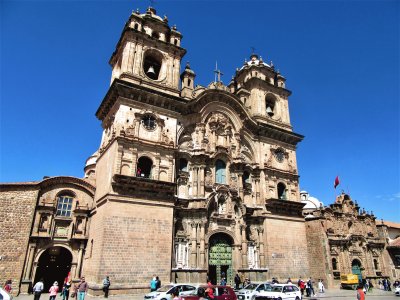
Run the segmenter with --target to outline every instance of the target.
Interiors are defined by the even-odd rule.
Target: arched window
[[[337,262],[336,258],[332,258],[332,268],[333,270],[337,270]]]
[[[285,184],[282,183],[278,183],[278,187],[277,185],[278,191],[278,199],[280,199],[287,200],[286,189],[286,188]]]
[[[267,95],[265,99],[266,107],[266,112],[267,116],[272,117],[274,116],[275,112],[275,107],[276,101],[274,97],[274,96],[270,95]]]
[[[373,261],[375,270],[379,270],[379,264],[377,260],[378,259],[374,259]]]
[[[137,177],[150,178],[151,178],[152,173],[151,175],[152,167],[153,163],[151,159],[145,156],[143,156],[139,158],[137,165],[137,169],[136,173]]]
[[[187,172],[188,170],[188,161],[185,159],[181,158],[179,161],[179,170],[182,171]]]
[[[134,29],[137,30],[139,29],[139,27],[137,23],[134,24]]]
[[[221,160],[217,160],[216,163],[216,183],[225,184],[226,182],[226,166],[225,162]]]
[[[57,216],[70,217],[72,208],[73,197],[69,195],[62,195],[58,197],[57,202],[57,209],[56,214]]]

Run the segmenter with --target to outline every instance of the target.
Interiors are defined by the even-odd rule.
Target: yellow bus
[[[356,289],[359,283],[359,279],[358,275],[354,274],[346,274],[340,276],[341,284],[341,288],[347,288]]]

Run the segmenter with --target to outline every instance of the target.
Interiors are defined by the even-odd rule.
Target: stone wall
[[[277,277],[279,281],[286,281],[289,276],[292,280],[300,276],[304,279],[309,273],[309,269],[307,253],[305,224],[302,218],[269,217],[266,221],[266,235],[267,239],[266,248],[267,267],[269,268],[269,280],[273,277]]]
[[[328,248],[326,236],[321,223],[320,219],[314,219],[306,221],[307,246],[307,250],[309,263],[310,267],[310,272],[309,277],[312,277],[315,282],[318,282],[318,279],[323,279],[326,287],[333,286],[333,279],[330,273],[330,267],[327,255]]]
[[[133,293],[147,291],[149,287],[149,282],[155,273],[163,283],[171,281],[170,274],[171,266],[173,215],[173,208],[155,203],[149,203],[145,206],[138,199],[121,202],[111,199],[105,204],[97,208],[97,212],[92,218],[90,237],[88,249],[93,238],[93,250],[87,249],[90,254],[91,250],[93,255],[85,260],[83,272],[92,286],[100,285],[104,276],[108,275],[113,283],[111,293]]]
[[[2,185],[0,188],[0,254],[1,258],[0,263],[0,283],[3,284],[6,280],[11,279],[12,281],[13,294],[16,295],[19,289],[20,281],[23,276],[23,270],[29,239],[38,193],[36,185],[27,186],[23,185],[14,186],[10,185]]]

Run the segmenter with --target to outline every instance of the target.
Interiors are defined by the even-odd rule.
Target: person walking
[[[40,280],[37,282],[36,283],[33,288],[34,300],[39,300],[42,292],[43,292],[44,287],[43,280],[41,277]]]
[[[158,276],[156,276],[156,289],[159,289],[161,286],[161,282]]]
[[[77,284],[75,288],[77,295],[77,300],[84,300],[88,289],[88,284],[85,280],[85,277],[81,277],[81,281]]]
[[[319,279],[318,285],[319,293],[324,293],[324,285],[322,279]]]
[[[365,300],[365,294],[363,290],[363,286],[360,284],[359,286],[358,284],[357,291],[357,300]]]
[[[222,286],[226,286],[227,282],[225,277],[223,277],[220,284]]]
[[[235,285],[235,289],[238,290],[239,290],[239,288],[241,281],[239,274],[237,273],[234,279]]]
[[[12,280],[10,279],[6,281],[4,287],[3,287],[5,291],[9,294],[11,294],[12,290]]]
[[[152,292],[157,290],[157,283],[156,276],[154,275],[150,283],[150,292]]]
[[[62,294],[62,299],[64,300],[68,300],[69,298],[70,290],[71,286],[71,282],[70,282],[68,277],[67,277],[64,282],[62,289],[61,296]]]
[[[50,288],[49,291],[50,295],[49,299],[51,300],[55,300],[55,299],[57,295],[58,289],[59,291],[58,283],[56,280]]]
[[[110,283],[111,285],[110,281],[109,276],[105,276],[107,277],[103,280],[103,287],[104,297],[107,298],[108,298]]]

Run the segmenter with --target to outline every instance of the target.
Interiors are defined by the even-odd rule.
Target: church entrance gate
[[[352,274],[354,274],[358,276],[359,282],[362,282],[362,276],[361,267],[361,263],[356,259],[352,261]]]
[[[233,282],[232,257],[232,239],[227,235],[222,233],[218,233],[210,237],[209,244],[209,261],[208,276],[213,284],[219,284],[224,276],[229,284]]]
[[[38,263],[34,281],[33,285],[42,278],[44,285],[44,292],[47,292],[56,280],[60,290],[62,286],[64,281],[71,269],[72,255],[69,250],[63,247],[52,247],[43,252],[40,257]]]

